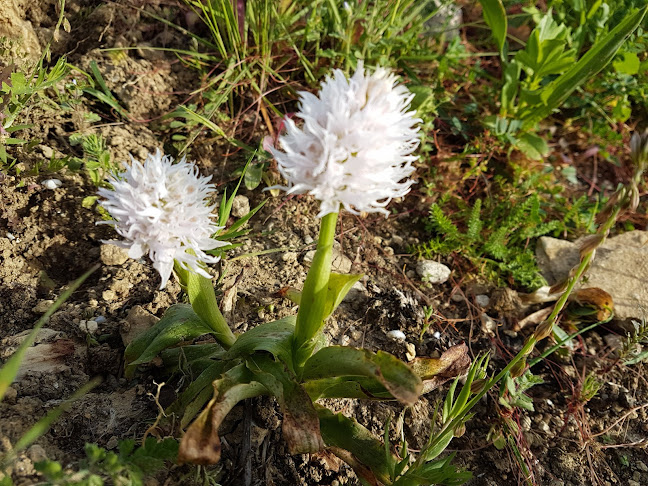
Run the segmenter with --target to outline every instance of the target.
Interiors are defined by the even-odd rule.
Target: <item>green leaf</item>
[[[505,62],[505,47],[507,31],[507,19],[506,12],[502,3],[501,0],[480,0],[480,4],[482,5],[484,20],[491,29],[493,37],[495,40],[499,50],[501,59]]]
[[[393,483],[394,486],[409,485],[425,486],[438,485],[454,486],[463,484],[472,478],[472,473],[459,469],[451,463],[456,453],[452,453],[446,457],[435,461],[430,461],[408,470],[406,474]]]
[[[236,339],[220,311],[216,298],[212,280],[189,270],[183,276],[186,281],[186,291],[192,307],[195,312],[210,328],[210,333],[222,344],[226,347],[230,347]]]
[[[329,277],[326,301],[324,314],[325,318],[331,315],[343,300],[352,287],[363,275],[361,274],[351,274],[347,275],[343,274],[331,273]]]
[[[257,163],[249,166],[244,175],[244,184],[248,190],[253,190],[257,188],[262,180],[263,173],[264,169],[264,163]]]
[[[604,68],[611,60],[630,34],[640,25],[648,9],[646,7],[640,10],[633,10],[612,30],[602,38],[598,40],[576,64],[566,72],[544,87],[541,94],[543,104],[534,106],[519,117],[523,120],[523,129],[531,129],[540,121],[548,116],[563,103],[574,90]]]
[[[168,309],[165,314],[155,326],[136,338],[125,350],[126,376],[132,376],[137,365],[149,362],[163,350],[167,348],[211,332],[210,328],[194,311],[190,305],[184,304],[175,304]]]
[[[275,361],[268,355],[253,355],[247,361],[247,365],[254,375],[256,380],[263,384],[279,401],[283,413],[282,432],[288,446],[290,454],[300,454],[317,452],[325,447],[321,437],[318,416],[312,401],[301,384],[296,382],[294,374],[286,370],[283,364]]]
[[[398,460],[394,455],[386,456],[384,444],[373,436],[373,434],[355,420],[347,417],[340,413],[335,414],[326,408],[317,406],[322,436],[327,446],[342,449],[351,453],[353,457],[360,464],[350,464],[361,478],[369,479],[366,473],[371,472],[375,476],[372,484],[378,484],[375,480],[379,480],[381,484],[389,484],[390,471],[393,471]],[[370,469],[370,471],[365,470],[362,466]]]
[[[206,465],[218,463],[220,457],[221,449],[218,429],[224,418],[237,403],[245,399],[268,393],[268,389],[260,383],[254,380],[254,376],[242,363],[228,371],[221,379],[214,382],[214,396],[207,406],[187,430],[181,442],[178,454],[178,462]]]
[[[350,398],[370,400],[389,400],[393,399],[392,394],[377,380],[373,378],[363,377],[350,375],[311,380],[305,381],[304,386],[312,400],[318,400],[324,398]]]
[[[542,137],[532,133],[525,133],[518,137],[515,145],[517,149],[533,160],[541,160],[548,154],[549,150],[547,143]]]
[[[225,356],[225,359],[234,359],[240,357],[246,357],[257,351],[265,351],[270,353],[283,362],[293,371],[292,364],[292,346],[295,327],[295,316],[289,316],[276,321],[261,324],[243,333],[232,346]]]
[[[307,360],[305,364],[302,377],[304,381],[343,376],[356,376],[370,378],[376,380],[388,390],[394,398],[406,404],[412,404],[417,401],[423,386],[421,380],[412,369],[391,354],[379,351],[375,354],[367,350],[338,346],[330,346],[320,350]]]
[[[225,368],[225,363],[221,361],[216,361],[201,372],[169,407],[166,412],[179,414],[185,412],[190,403],[194,401],[207,387],[211,390],[210,384],[222,375]],[[195,414],[188,417],[185,413],[182,420],[181,426],[186,426],[189,421],[194,418]],[[204,404],[209,398],[209,393],[202,403]]]
[[[121,457],[124,462],[130,464],[137,466],[144,474],[151,475],[164,467],[165,461],[173,461],[177,458],[179,444],[175,438],[166,438],[159,441],[155,438],[150,437],[145,440],[144,445],[133,450],[132,446],[124,443],[129,441],[122,441],[119,448]],[[135,445],[133,440],[132,445]]]
[[[641,63],[639,58],[636,53],[629,52],[621,52],[617,58],[613,62],[613,66],[616,72],[629,75],[634,75],[638,73],[640,68]]]

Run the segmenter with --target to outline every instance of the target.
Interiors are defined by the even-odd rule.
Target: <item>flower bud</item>
[[[631,157],[634,163],[638,166],[640,170],[645,168],[645,167],[648,162],[648,128],[642,133],[635,132],[632,137],[630,143],[631,153]]]
[[[480,393],[488,380],[486,379],[477,379],[472,382],[470,387],[471,393],[476,394]]]
[[[539,325],[534,333],[533,337],[538,341],[540,341],[552,335],[553,325],[551,321],[545,320]]]
[[[527,364],[526,362],[526,358],[522,358],[521,360],[514,364],[509,373],[512,378],[516,378],[520,376],[525,372]]]
[[[454,433],[453,432],[454,437],[458,438],[464,435],[466,431],[466,427],[465,424],[461,424],[455,428]]]

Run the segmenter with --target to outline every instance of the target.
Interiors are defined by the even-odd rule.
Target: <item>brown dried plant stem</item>
[[[598,238],[595,245],[591,245],[585,250],[581,251],[581,259],[579,264],[568,280],[564,292],[557,302],[552,312],[544,323],[539,326],[552,331],[563,309],[576,285],[587,269],[594,255],[594,250],[604,242],[610,230],[614,225],[621,210],[629,202],[623,187],[621,193],[622,197],[618,198],[607,219],[599,228],[597,232]],[[526,356],[532,352],[537,342],[552,333],[548,331],[536,338],[537,330],[535,335],[530,336],[520,351],[497,375],[486,382],[482,389],[470,400],[459,414],[445,424],[436,436],[431,442],[430,449],[432,449],[462,424],[466,416],[488,391],[505,377],[512,370],[516,371],[516,375],[521,375],[526,365]]]

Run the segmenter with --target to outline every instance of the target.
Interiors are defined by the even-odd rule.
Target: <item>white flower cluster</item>
[[[319,96],[301,91],[300,110],[296,115],[305,122],[300,129],[291,119],[286,119],[286,133],[278,139],[284,151],[272,149],[279,171],[288,182],[288,193],[308,193],[321,201],[319,217],[339,210],[341,205],[350,212],[378,212],[388,215],[385,207],[391,199],[405,195],[414,182],[408,178],[414,170],[413,162],[418,158],[412,155],[419,143],[417,123],[421,121],[408,108],[413,96],[404,86],[397,84],[397,78],[386,69],[378,68],[372,74],[366,73],[361,63],[352,78],[348,79],[342,71],[337,70],[323,82]]]
[[[114,219],[105,223],[114,225],[116,231],[128,241],[110,241],[118,246],[129,249],[129,258],[139,258],[147,253],[161,276],[160,288],[164,288],[170,276],[175,260],[185,269],[212,278],[201,266],[201,262],[214,264],[219,259],[204,252],[229,244],[214,239],[210,236],[220,229],[211,219],[214,206],[206,206],[206,200],[214,189],[214,185],[209,183],[210,177],[201,177],[196,167],[183,159],[174,165],[171,157],[162,155],[159,149],[154,156],[150,153],[143,164],[132,158],[132,163],[124,172],[109,180],[114,189],[101,188],[98,192],[105,200],[99,202]]]

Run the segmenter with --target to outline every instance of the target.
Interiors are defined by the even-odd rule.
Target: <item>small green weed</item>
[[[90,134],[88,135],[72,134],[69,139],[72,146],[80,145],[83,151],[83,158],[73,157],[68,165],[72,168],[78,169],[82,168],[86,170],[92,182],[97,186],[101,186],[106,184],[104,180],[108,174],[117,172],[119,167],[113,160],[110,151],[107,150],[105,138],[98,134]]]
[[[420,256],[428,258],[438,254],[445,255],[455,252],[459,253],[478,265],[484,265],[484,270],[487,277],[499,283],[511,282],[528,289],[534,289],[545,284],[543,277],[539,273],[530,241],[535,238],[555,232],[563,227],[559,221],[546,222],[537,193],[523,200],[515,199],[505,202],[488,199],[483,204],[480,198],[470,207],[462,201],[458,201],[460,209],[455,221],[465,221],[465,231],[461,231],[456,223],[445,214],[440,204],[435,203],[431,206],[427,228],[433,236],[429,241],[417,249]]]
[[[178,450],[178,443],[175,439],[169,438],[159,441],[154,438],[148,438],[141,447],[136,447],[135,440],[124,440],[119,443],[119,449],[118,453],[111,452],[94,444],[85,444],[86,459],[81,461],[77,471],[66,470],[58,461],[44,461],[35,464],[36,470],[42,474],[46,485],[57,486],[77,485],[82,486],[102,486],[106,484],[116,484],[134,486],[143,486],[145,477],[150,477],[164,468],[166,462],[176,460]]]

